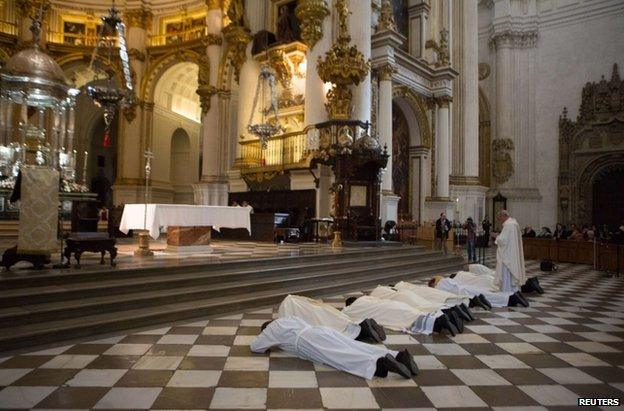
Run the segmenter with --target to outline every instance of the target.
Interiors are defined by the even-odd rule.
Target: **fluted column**
[[[450,155],[449,117],[449,98],[441,98],[438,102],[436,128],[436,165],[437,187],[436,197],[441,198],[449,198]]]
[[[364,56],[367,61],[371,56],[371,37],[372,31],[371,27],[372,11],[371,1],[353,0],[349,0],[349,11],[351,12],[349,20],[349,32],[352,42]],[[367,75],[359,85],[353,88],[353,119],[366,122],[371,120],[371,103],[372,99],[371,78],[370,70]]]

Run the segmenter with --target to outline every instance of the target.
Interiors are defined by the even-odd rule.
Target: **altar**
[[[190,251],[194,252],[201,251],[210,251],[211,230],[214,229],[218,231],[222,228],[243,228],[251,233],[250,215],[252,207],[239,207],[192,205],[164,204],[125,204],[119,228],[122,233],[127,233],[131,230],[144,230],[148,232],[151,238],[155,239],[159,237],[161,227],[167,227],[167,250],[177,252]]]

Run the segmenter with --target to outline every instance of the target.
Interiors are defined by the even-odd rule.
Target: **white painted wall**
[[[527,0],[536,3],[539,19],[539,28],[534,71],[535,77],[533,83],[536,106],[535,133],[536,160],[535,165],[536,184],[542,198],[538,205],[527,202],[512,203],[509,210],[521,217],[520,225],[546,226],[555,226],[557,216],[558,132],[558,120],[564,106],[568,107],[569,117],[576,118],[581,100],[581,89],[587,82],[600,81],[601,75],[610,78],[613,63],[618,63],[621,74],[624,70],[624,1],[608,0]],[[488,31],[492,16],[492,10],[482,6],[479,10],[479,62],[487,62],[494,71],[496,54],[488,47],[489,35]],[[495,77],[494,73],[479,83],[490,101],[492,117],[492,139],[496,138]],[[527,164],[515,163],[515,173],[527,172]]]

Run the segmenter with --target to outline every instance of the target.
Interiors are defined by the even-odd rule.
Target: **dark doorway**
[[[618,227],[624,220],[624,168],[618,170],[614,170],[596,179],[593,185],[593,224],[600,225],[606,224],[613,227]],[[582,224],[588,222],[578,222]]]

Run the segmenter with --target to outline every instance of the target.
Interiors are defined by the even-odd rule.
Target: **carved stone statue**
[[[244,0],[231,0],[226,13],[228,17],[231,21],[233,25],[238,26],[246,26],[245,21]]]
[[[288,5],[282,5],[279,9],[279,15],[277,19],[277,41],[280,43],[289,43],[298,40],[299,26],[297,21],[294,15],[291,11]]]
[[[199,60],[198,83],[199,87],[206,86],[210,86],[210,58],[206,55],[202,55]]]

